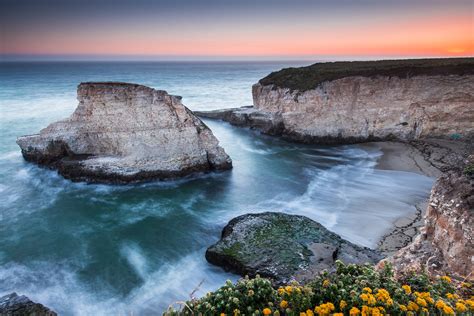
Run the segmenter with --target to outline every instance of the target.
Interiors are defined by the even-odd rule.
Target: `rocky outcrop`
[[[319,63],[308,67],[284,69],[269,75],[253,86],[254,109],[236,109],[219,117],[232,123],[243,121],[235,118],[244,117],[248,126],[260,129],[265,133],[282,136],[290,140],[309,143],[351,143],[378,140],[396,140],[407,141],[430,137],[451,138],[468,138],[474,136],[474,57],[464,59],[446,59],[364,62]],[[264,123],[261,119],[255,125],[254,117],[264,118]],[[209,112],[205,113],[199,115],[209,116]]]
[[[473,279],[472,272],[474,268],[474,156],[472,155],[459,164],[451,165],[450,169],[445,171],[442,176],[438,179],[433,187],[426,212],[425,221],[421,234],[417,236],[413,243],[400,250],[392,257],[380,263],[381,266],[387,261],[392,263],[399,275],[411,270],[420,271],[426,270],[433,275],[441,275],[446,274],[457,276],[461,279]],[[434,147],[424,143],[423,148],[432,153],[445,151],[448,155],[432,155],[431,161],[448,169],[449,163],[457,163],[462,156],[452,151],[448,153],[445,147],[439,151],[439,144]],[[466,147],[471,149],[472,154],[472,143]]]
[[[253,88],[254,106],[235,109],[198,113],[206,117],[222,119],[236,125],[259,129],[264,133],[279,136],[293,141],[311,143],[352,143],[379,140],[397,140],[411,145],[418,150],[432,167],[443,174],[433,187],[420,235],[416,236],[424,208],[420,208],[414,218],[398,223],[394,232],[387,237],[399,238],[393,235],[398,234],[406,238],[392,247],[381,247],[388,254],[407,244],[389,259],[399,273],[410,269],[427,270],[434,274],[447,273],[472,278],[474,257],[473,246],[473,182],[472,175],[474,168],[472,160],[474,137],[474,58],[450,59],[401,60],[391,61],[318,63],[308,67],[284,69],[273,73],[259,81]]]
[[[380,255],[373,250],[355,245],[343,239],[336,234],[331,232],[318,223],[306,217],[281,213],[268,212],[264,213],[242,215],[231,220],[223,230],[221,239],[214,245],[208,248],[206,252],[206,258],[209,262],[242,275],[254,276],[258,274],[264,277],[269,277],[279,284],[285,283],[292,279],[304,282],[311,279],[324,269],[333,270],[336,260],[340,260],[346,263],[374,263],[381,259]]]
[[[123,83],[105,82],[103,83],[81,83],[78,87],[78,97],[79,105],[69,118],[53,123],[38,134],[19,137],[17,141],[26,160],[56,169],[65,177],[77,181],[121,183],[181,177],[195,172],[231,169],[231,159],[219,145],[218,141],[207,126],[182,104],[180,97],[169,95],[166,91],[156,90],[142,85]]]
[[[57,314],[53,311],[46,307],[41,304],[33,302],[27,297],[23,295],[19,296],[15,293],[11,293],[0,298],[0,315],[3,316],[56,316]]]

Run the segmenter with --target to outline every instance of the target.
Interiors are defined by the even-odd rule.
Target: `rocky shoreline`
[[[378,147],[383,153],[376,168],[387,170],[395,170],[419,173],[433,178],[444,177],[451,172],[459,177],[471,182],[464,188],[465,196],[474,196],[473,181],[471,176],[464,174],[464,169],[473,163],[470,157],[474,152],[474,147],[471,139],[450,139],[429,138],[402,142],[391,141],[362,143],[357,146],[369,148]],[[430,219],[426,218],[429,205],[433,199],[433,192],[431,198],[413,206],[417,209],[414,214],[401,218],[394,222],[394,228],[379,240],[377,249],[385,256],[389,257],[388,261],[394,263],[395,269],[401,272],[408,269],[407,266],[419,270],[423,265],[413,258],[417,256],[423,257],[428,261],[430,254],[443,252],[428,245],[419,252],[412,250],[411,261],[402,259],[401,253],[406,253],[411,246],[423,244],[419,240],[426,237],[426,231],[433,230]],[[252,107],[248,107],[195,113],[202,117],[223,120],[237,126],[257,129],[266,134],[288,138],[275,133],[274,125],[269,125],[269,121]],[[444,259],[438,255],[437,268],[433,273],[448,273],[452,275],[466,275],[466,266],[471,270],[472,264],[469,259],[474,253],[473,248],[468,246],[463,258],[464,270],[460,271],[442,264]],[[469,202],[467,206],[468,211],[460,215],[457,221],[472,222],[473,208],[474,203]],[[473,244],[473,235],[471,231],[457,232],[458,238],[455,242],[464,244],[466,240]],[[439,180],[433,187],[434,192],[439,188]],[[444,270],[438,270],[442,265]]]
[[[421,268],[423,264],[409,264],[422,261],[415,259],[416,255],[430,261],[436,253],[438,273],[447,273],[466,276],[473,263],[474,249],[463,246],[466,241],[472,245],[472,216],[474,203],[467,197],[474,196],[472,173],[466,173],[465,169],[473,168],[474,113],[472,109],[474,97],[469,91],[474,91],[474,58],[465,59],[420,60],[338,63],[321,63],[307,67],[283,69],[260,80],[252,89],[254,105],[230,109],[196,112],[198,116],[226,121],[233,125],[258,130],[262,133],[279,137],[290,141],[314,144],[346,144],[359,143],[363,146],[379,146],[385,154],[381,159],[378,168],[415,172],[438,179],[427,204],[416,205],[416,213],[408,217],[398,219],[394,224],[394,229],[383,236],[378,248],[386,255],[393,255],[390,260],[397,270],[412,268]],[[450,235],[449,243],[442,241],[441,232]],[[450,200],[438,192],[449,192]]]

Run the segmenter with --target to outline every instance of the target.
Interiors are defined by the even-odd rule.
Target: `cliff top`
[[[263,85],[274,85],[278,87],[294,90],[304,91],[316,88],[319,84],[326,81],[330,81],[352,76],[358,76],[369,77],[378,76],[401,77],[399,78],[427,75],[461,75],[474,74],[474,58],[439,58],[435,59],[417,59],[395,60],[364,61],[342,62],[332,62],[316,63],[310,66],[294,68],[285,68],[277,72],[273,72],[258,82]]]

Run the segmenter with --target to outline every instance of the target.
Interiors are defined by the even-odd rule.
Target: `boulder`
[[[41,304],[33,302],[27,297],[23,295],[19,296],[15,293],[11,293],[0,298],[0,315],[5,316],[55,316],[58,314],[46,307]]]
[[[76,181],[111,183],[123,183],[180,177],[196,172],[231,169],[233,163],[208,127],[181,103],[181,97],[170,95],[165,91],[157,90],[141,85],[116,82],[80,83],[77,90],[79,105],[69,118],[51,124],[37,134],[19,137],[17,141],[26,160],[55,169],[66,178]]]
[[[346,263],[374,263],[381,259],[380,255],[375,251],[351,243],[325,228],[320,224],[306,217],[302,216],[271,212],[254,214],[247,214],[232,219],[223,230],[221,239],[215,244],[208,248],[206,252],[206,258],[210,263],[220,266],[229,271],[244,275],[254,276],[258,274],[263,277],[271,278],[277,284],[282,284],[294,279],[303,283],[311,279],[324,269],[331,271],[335,268],[335,261],[340,260]]]

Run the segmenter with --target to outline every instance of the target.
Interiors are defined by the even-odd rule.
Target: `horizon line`
[[[237,55],[233,56],[223,55],[108,55],[86,54],[69,54],[65,55],[47,54],[0,54],[0,62],[39,62],[44,61],[55,62],[53,61],[61,62],[72,61],[83,62],[88,61],[107,62],[130,61],[138,62],[165,61],[173,62],[174,61],[180,62],[187,61],[194,62],[201,61],[205,62],[220,61],[245,61],[249,62],[254,61],[264,62],[283,61],[289,62],[300,61],[348,61],[371,60],[404,59],[447,58],[473,58],[474,55],[459,55],[455,56],[449,55],[400,55],[396,54],[382,55],[353,55],[349,54],[345,55],[295,55],[241,56]]]

